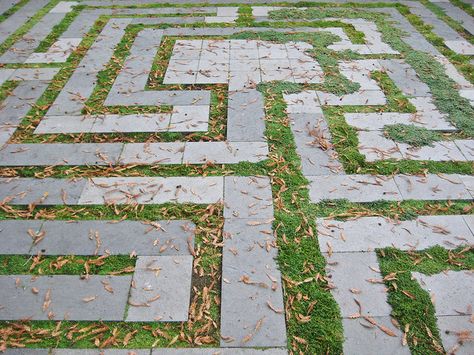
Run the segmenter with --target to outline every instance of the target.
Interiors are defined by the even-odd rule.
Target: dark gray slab
[[[221,322],[221,347],[255,347],[286,346],[286,332],[280,271],[278,269],[276,259],[277,251],[271,225],[268,220],[256,219],[226,219],[224,227],[224,241],[222,267]]]
[[[33,203],[38,205],[73,204],[77,204],[81,193],[86,184],[86,180],[80,178],[75,180],[59,179],[47,178],[43,179],[27,178],[0,178],[0,200],[8,204],[21,205],[25,205]]]
[[[150,322],[163,321],[171,322],[188,320],[191,286],[191,281],[193,269],[193,256],[168,256],[154,257],[152,256],[138,257],[133,278],[133,285],[131,289],[128,309],[126,321],[146,321]]]
[[[78,276],[63,275],[47,276],[39,276],[34,278],[30,275],[9,275],[0,277],[0,299],[3,306],[0,310],[0,320],[19,320],[23,319],[42,320],[54,319],[59,320],[65,319],[74,320],[103,320],[118,321],[123,320],[132,276],[106,276],[92,275],[87,279],[82,279]],[[113,289],[113,293],[106,290],[105,285]]]
[[[249,177],[230,176],[224,178],[224,218],[239,218],[244,219],[262,218],[273,219],[273,201],[270,180],[266,177],[253,176]]]

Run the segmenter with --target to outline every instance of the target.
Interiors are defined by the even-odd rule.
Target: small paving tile
[[[349,252],[369,252],[379,248],[394,247],[401,250],[409,250],[413,249],[424,250],[436,245],[440,245],[448,249],[453,249],[461,246],[474,244],[474,234],[469,228],[464,216],[421,216],[414,220],[398,221],[380,217],[364,217],[343,222],[334,220],[317,219],[318,236],[321,251],[326,253]]]
[[[86,143],[70,144],[52,143],[50,144],[10,144],[0,150],[0,165],[5,166],[41,166],[64,165],[108,165],[116,163],[123,147],[122,143]]]
[[[207,131],[208,127],[209,115],[209,111],[210,109],[208,105],[201,105],[197,106],[174,106],[173,111],[171,115],[170,128],[171,131],[184,132],[190,132]]]
[[[421,176],[395,175],[394,179],[399,189],[402,196],[405,200],[411,199],[416,200],[454,200],[458,199],[463,200],[470,200],[472,197],[458,176],[454,174],[438,174],[440,175],[430,174],[425,177]]]
[[[469,193],[471,194],[474,199],[474,176],[470,175],[459,175],[459,177]]]
[[[321,104],[315,91],[304,91],[294,94],[282,94],[287,106],[286,112],[290,114],[291,113],[305,113],[322,114]]]
[[[445,41],[445,45],[456,53],[466,55],[474,55],[474,45],[473,45],[465,40],[448,40],[450,41]]]
[[[190,255],[190,249],[194,244],[194,224],[188,221],[156,221],[148,223],[133,221],[46,221],[6,220],[0,222],[0,238],[3,254],[13,254],[72,255],[129,255],[133,253],[144,256],[149,255]]]
[[[133,281],[128,302],[129,306],[127,314],[126,321],[146,321],[150,322],[161,321],[175,322],[188,320],[188,316],[191,293],[191,284],[193,256],[164,256],[160,257],[146,256],[139,256],[137,260],[133,277]]]
[[[317,203],[323,200],[344,199],[354,202],[369,202],[381,200],[398,201],[403,199],[393,178],[381,176],[363,175],[326,175],[324,176],[308,176],[307,178],[310,182],[310,198],[313,203]]]
[[[0,178],[0,201],[15,205],[26,205],[30,204],[45,205],[77,204],[82,191],[86,184],[86,180],[80,178],[76,179],[59,179],[47,178],[43,179],[27,178]]]
[[[82,279],[78,276],[66,275],[42,276],[33,277],[29,275],[8,275],[0,277],[0,296],[2,307],[0,311],[0,320],[18,320],[22,319],[43,320],[53,319],[58,320],[66,319],[73,320],[88,320],[92,321],[99,320],[120,321],[124,317],[128,294],[131,282],[131,276],[106,276],[92,275],[87,279]],[[104,287],[104,283],[113,290],[113,294]]]
[[[406,355],[411,354],[408,346],[402,346],[402,332],[393,325],[389,316],[371,318],[377,324],[383,326],[391,330],[396,335],[393,337],[388,335],[378,328],[365,320],[357,319],[343,319],[344,337],[344,341],[343,348],[344,354],[379,354],[381,350],[384,354],[397,355],[401,354]]]
[[[268,146],[266,142],[187,142],[184,149],[184,155],[183,162],[191,164],[200,164],[208,162],[214,162],[218,164],[233,164],[245,161],[250,162],[258,162],[268,158]]]
[[[357,134],[359,142],[358,146],[360,153],[365,156],[366,161],[371,162],[388,159],[394,159],[399,160],[403,158],[403,156],[398,145],[392,140],[385,137],[382,132],[378,131],[358,131]]]
[[[252,176],[248,177],[232,176],[224,177],[224,218],[231,218],[252,219],[257,218],[273,218],[273,203],[271,187],[269,178],[265,177]]]
[[[413,278],[417,280],[422,288],[429,293],[432,301],[435,307],[436,316],[456,316],[462,313],[471,313],[470,307],[474,304],[474,274],[470,271],[444,271],[430,276],[419,273],[412,273]]]
[[[123,204],[135,203],[144,204],[157,204],[169,202],[184,203],[210,204],[219,202],[223,197],[223,177],[171,177],[167,178],[153,177],[131,177],[119,178],[111,177],[109,178],[93,178],[88,181],[79,199],[79,204],[102,204],[106,203]]]
[[[284,309],[280,274],[276,262],[277,251],[271,225],[271,220],[255,218],[256,219],[226,219],[224,227],[224,235],[221,304],[221,346],[226,347],[255,347],[286,346],[286,335]]]
[[[474,342],[467,340],[467,341],[463,339],[465,334],[471,334],[471,337],[474,332],[474,325],[471,320],[471,316],[437,316],[437,326],[440,332],[440,336],[444,347],[448,354],[468,355],[474,353]]]

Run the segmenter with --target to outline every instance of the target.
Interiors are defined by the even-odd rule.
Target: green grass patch
[[[408,144],[415,147],[428,146],[432,145],[433,142],[437,141],[442,140],[442,135],[435,131],[413,125],[397,124],[392,125],[388,125],[384,127],[384,132],[386,133],[387,137],[395,141]]]

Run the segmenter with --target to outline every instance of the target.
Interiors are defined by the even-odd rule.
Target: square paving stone
[[[381,160],[392,159],[400,160],[403,157],[397,144],[393,140],[385,138],[383,132],[379,131],[358,131],[357,134],[359,142],[358,148],[360,153],[364,155],[367,162],[372,162]]]
[[[381,351],[385,355],[408,355],[411,353],[409,347],[402,345],[402,335],[401,331],[394,327],[389,316],[385,317],[372,317],[376,323],[389,329],[397,335],[394,337],[389,336],[377,327],[362,319],[343,319],[344,335],[344,354],[349,355],[357,355],[361,354],[374,355],[381,354]]]
[[[456,145],[462,153],[466,159],[466,160],[470,161],[474,161],[474,140],[468,139],[464,140],[456,140],[454,141]]]
[[[326,270],[332,286],[331,292],[338,304],[343,318],[349,318],[355,315],[382,316],[389,316],[391,312],[391,308],[387,301],[387,290],[382,280],[382,276],[379,270],[378,261],[375,252],[368,253],[342,253],[324,254],[327,263]]]
[[[18,320],[22,319],[43,320],[51,319],[58,320],[84,320],[95,321],[99,320],[110,321],[123,321],[132,276],[106,276],[92,275],[87,279],[82,279],[78,276],[66,275],[43,276],[19,275],[0,276],[0,301],[3,306],[0,310],[0,320]],[[105,285],[114,292],[107,291]]]
[[[44,221],[28,221],[2,220],[0,223],[0,243],[1,247],[0,252],[6,255],[13,254],[21,254],[26,255],[30,253],[30,250],[33,244],[33,237],[38,236]]]
[[[70,205],[77,204],[82,191],[86,184],[86,180],[79,178],[75,180],[46,178],[45,179],[25,178],[0,178],[0,200],[14,205],[27,205],[33,203],[40,205],[60,205],[65,204]]]
[[[224,234],[222,282],[221,335],[222,334],[221,346],[226,347],[232,346],[253,347],[286,346],[286,335],[284,311],[281,283],[281,276],[276,264],[277,249],[272,231],[271,220],[254,218],[256,219],[226,219],[224,227]]]
[[[393,178],[383,176],[363,175],[327,175],[325,176],[308,176],[311,202],[317,203],[323,200],[346,199],[353,202],[369,202],[381,200],[396,201],[402,200],[402,197]]]
[[[270,181],[268,177],[254,176],[245,177],[233,176],[224,177],[224,218],[231,218],[251,219],[256,218],[273,218],[273,201]]]
[[[129,306],[126,321],[147,321],[151,322],[160,321],[188,321],[188,316],[190,299],[193,256],[170,256],[150,257],[138,257],[133,278],[133,285],[131,289],[130,298],[128,302]]]
[[[442,342],[444,347],[448,354],[469,355],[474,353],[474,341],[463,341],[463,335],[467,333],[471,335],[474,334],[474,322],[473,324],[469,316],[437,316],[437,325],[439,329]]]
[[[413,200],[454,200],[458,199],[463,200],[470,200],[472,197],[462,182],[458,175],[452,174],[430,174],[425,177],[421,176],[395,175],[394,179],[404,200],[412,199]]]

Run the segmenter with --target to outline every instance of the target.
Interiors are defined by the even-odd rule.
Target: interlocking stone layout
[[[9,354],[312,354],[338,348],[346,354],[410,354],[417,346],[412,329],[401,323],[388,300],[389,287],[379,267],[380,249],[394,248],[406,255],[438,246],[450,252],[472,253],[474,234],[472,203],[474,197],[472,116],[474,105],[474,86],[471,73],[474,63],[472,0],[457,1],[333,0],[296,7],[274,0],[244,0],[240,6],[233,0],[111,0],[0,0],[0,318],[3,327],[36,329],[40,321],[68,322],[74,328],[85,320],[111,326],[112,339],[85,339],[101,349],[46,349],[36,343],[40,334],[24,345],[8,339],[11,334],[0,332],[0,351]],[[407,273],[432,298],[439,335],[429,336],[450,354],[473,354],[472,271],[446,270],[437,274]],[[66,257],[133,259],[134,268],[88,275],[39,272],[4,272],[10,260],[62,260]],[[201,279],[203,238],[198,226],[218,209],[218,231],[212,244],[221,263],[213,266],[212,295]],[[403,125],[437,134],[437,140],[419,147],[390,137],[389,125]],[[327,319],[319,319],[332,299],[339,308],[344,343],[325,337]],[[152,329],[157,342],[144,349],[127,349],[141,343],[141,329]],[[209,328],[190,332],[196,312],[209,321],[216,334],[208,336]],[[310,254],[299,238],[289,234],[291,229],[312,237],[315,222],[317,231]],[[195,309],[195,295],[214,302],[220,311]],[[424,61],[426,55],[444,75],[434,77]],[[192,218],[177,215],[190,207],[200,211]],[[129,339],[118,339],[114,332],[130,328]],[[55,209],[83,217],[56,217]],[[283,258],[277,259],[283,243],[290,245]],[[305,179],[291,180],[296,166]],[[120,215],[122,219],[105,218],[104,210]],[[316,253],[320,260],[294,261]],[[287,275],[292,266],[302,275]],[[84,346],[64,333],[74,346]],[[279,12],[288,18],[275,19]]]

